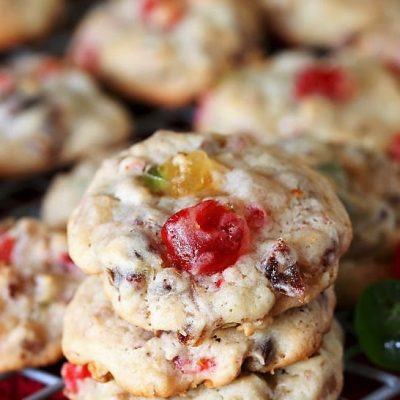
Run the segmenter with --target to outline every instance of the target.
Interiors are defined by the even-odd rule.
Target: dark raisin
[[[260,269],[271,283],[275,290],[288,296],[293,297],[301,297],[304,293],[305,287],[298,263],[294,260],[289,247],[283,239],[279,239],[273,250],[272,254],[267,259],[262,261],[260,265]]]

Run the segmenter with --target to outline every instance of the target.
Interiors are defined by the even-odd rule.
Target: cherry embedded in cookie
[[[0,96],[9,93],[15,86],[15,80],[11,73],[8,73],[10,72],[4,70],[0,70]]]
[[[259,229],[263,227],[267,221],[267,213],[263,207],[259,205],[255,204],[253,204],[246,207],[246,220],[248,224],[248,226],[252,229]]]
[[[396,161],[400,162],[400,132],[393,136],[388,152],[390,157],[391,158],[395,161]]]
[[[12,237],[7,233],[1,233],[0,236],[0,263],[8,264],[8,266],[11,262],[12,254],[15,244],[15,239]]]
[[[168,30],[173,28],[180,20],[184,14],[184,5],[182,0],[142,0],[140,4],[140,17],[143,22],[160,28]]]
[[[179,269],[185,270],[194,275],[201,274],[209,275],[220,272],[234,264],[240,256],[248,252],[250,248],[250,232],[246,220],[241,216],[230,210],[224,205],[214,200],[205,200],[192,207],[181,210],[169,218],[162,227],[161,236],[166,248],[166,262]]]
[[[204,372],[212,370],[216,365],[214,358],[202,358],[196,361],[186,358],[179,356],[175,356],[172,360],[174,367],[184,374],[195,374],[200,372]]]
[[[340,67],[324,66],[309,66],[309,67],[299,72],[296,78],[295,85],[295,96],[298,100],[312,96],[320,96],[330,100],[340,102],[348,100],[351,97],[354,90],[354,84],[347,71]]]
[[[62,367],[61,373],[64,380],[66,392],[77,393],[78,389],[78,381],[91,377],[91,375],[87,365],[77,365],[67,362]]]

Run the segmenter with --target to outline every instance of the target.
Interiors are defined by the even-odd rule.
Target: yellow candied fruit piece
[[[168,187],[166,189],[166,194],[176,197],[201,193],[202,192],[214,192],[218,190],[212,176],[212,172],[218,169],[222,170],[223,168],[220,164],[210,159],[205,151],[194,151],[187,154],[179,154],[173,157],[163,165],[163,171],[169,183]]]

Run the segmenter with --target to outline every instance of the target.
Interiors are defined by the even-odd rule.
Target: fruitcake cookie
[[[358,52],[363,55],[369,56],[375,59],[380,59],[390,67],[400,76],[400,2],[397,0],[380,1],[381,8],[381,12],[372,27],[365,31],[357,37],[353,45]]]
[[[26,41],[39,38],[45,35],[55,24],[61,15],[65,5],[65,0],[0,0],[0,49],[3,50]]]
[[[172,397],[171,400],[189,399],[196,400],[302,400],[336,400],[341,392],[343,381],[343,355],[342,334],[338,324],[334,323],[330,332],[325,336],[322,348],[311,358],[294,364],[282,370],[277,370],[274,375],[262,375],[242,373],[240,377],[231,383],[221,388],[213,388],[201,387],[191,390],[182,396]],[[65,395],[72,400],[145,400],[146,398],[134,396],[125,391],[112,379],[102,383],[93,379],[87,366],[79,366],[68,363],[63,366],[62,373],[66,384]]]
[[[323,47],[334,47],[342,45],[351,40],[354,36],[363,31],[373,24],[379,11],[379,2],[382,0],[321,0],[260,0],[265,10],[269,26],[286,41],[301,45],[307,45]],[[385,0],[381,3],[386,3]]]
[[[148,396],[169,396],[181,393],[204,382],[210,387],[218,387],[233,381],[240,372],[241,367],[245,359],[247,368],[253,371],[266,372],[283,367],[308,357],[319,349],[324,333],[329,329],[333,315],[335,297],[331,288],[308,305],[287,311],[273,320],[267,320],[260,324],[255,332],[249,332],[247,338],[242,330],[232,328],[215,331],[213,337],[205,340],[197,347],[188,347],[178,339],[174,333],[166,332],[154,334],[130,324],[116,315],[111,304],[103,292],[101,280],[97,277],[89,277],[82,285],[68,308],[64,319],[63,342],[63,352],[70,361],[79,364],[87,364],[96,378],[103,380],[111,374],[121,387],[133,394]]]
[[[258,41],[260,25],[256,2],[244,2],[240,0],[118,0],[107,2],[95,8],[83,21],[72,42],[71,55],[76,64],[93,73],[126,95],[159,105],[178,106],[189,102],[211,84],[224,71],[235,65],[247,55],[252,53]]]
[[[303,160],[330,179],[347,210],[353,225],[354,237],[349,250],[341,261],[336,285],[340,304],[354,304],[360,294],[369,284],[392,276],[394,265],[394,256],[396,248],[400,243],[400,163],[392,161],[389,157],[371,150],[367,150],[360,147],[342,144],[325,143],[309,138],[304,137],[280,141],[278,145],[287,152],[301,156]]]
[[[132,323],[148,330],[164,330],[178,332],[181,338],[190,343],[198,341],[202,335],[210,337],[214,329],[231,324],[247,324],[292,307],[307,303],[332,284],[336,276],[338,261],[347,248],[351,239],[351,225],[346,213],[328,181],[308,168],[290,160],[282,151],[261,145],[250,138],[160,131],[148,139],[133,146],[118,156],[103,163],[78,207],[69,220],[69,241],[71,256],[80,268],[88,274],[101,274],[106,292],[118,314]]]
[[[287,52],[261,63],[252,65],[226,76],[204,99],[197,113],[195,124],[198,130],[211,130],[226,133],[250,133],[265,141],[273,141],[280,137],[293,137],[307,134],[326,141],[355,143],[373,149],[379,149],[390,152],[394,145],[400,154],[398,135],[400,131],[400,88],[395,79],[384,66],[349,54],[342,54],[335,57],[317,58],[302,52]]]
[[[42,203],[41,214],[42,218],[46,224],[54,228],[65,229],[67,225],[68,219],[73,210],[79,203],[83,195],[101,164],[102,160],[117,153],[117,149],[98,152],[85,159],[78,164],[69,172],[57,174],[50,184],[48,188]]]
[[[67,163],[89,154],[97,149],[105,148],[125,140],[131,131],[130,119],[127,113],[120,105],[101,93],[89,77],[78,70],[67,66],[59,60],[50,57],[30,55],[18,57],[0,69],[0,177],[18,174],[24,174],[49,169],[57,165]]]
[[[24,218],[17,221],[7,220],[0,224],[0,373],[30,367],[46,365],[54,362],[62,357],[61,348],[62,319],[67,303],[72,297],[77,286],[81,279],[81,274],[69,258],[67,252],[67,246],[65,234],[49,230],[45,225],[33,219]]]

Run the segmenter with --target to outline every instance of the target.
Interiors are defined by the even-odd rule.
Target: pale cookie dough
[[[42,203],[41,212],[42,218],[46,224],[54,228],[65,229],[67,225],[68,219],[73,210],[79,203],[85,191],[89,185],[101,163],[104,159],[117,153],[117,150],[110,150],[108,151],[98,152],[85,159],[78,164],[69,172],[57,174],[50,184],[47,190]]]
[[[0,372],[6,372],[29,367],[44,366],[57,361],[62,357],[61,348],[62,319],[67,304],[72,297],[82,277],[80,272],[73,264],[67,254],[67,246],[65,234],[49,230],[45,225],[33,219],[24,218],[16,221],[10,220],[5,221],[0,224]]]
[[[195,400],[319,400],[336,400],[341,392],[343,383],[343,356],[342,333],[335,321],[330,332],[325,336],[323,344],[319,352],[309,359],[292,365],[284,369],[276,371],[275,375],[260,375],[244,373],[232,383],[220,388],[211,388],[201,387],[191,390],[184,395],[170,398],[172,400],[190,399]],[[77,380],[72,384],[76,387],[71,388],[67,380],[66,396],[71,400],[143,400],[147,398],[134,396],[125,391],[113,380],[103,383],[97,382],[89,376],[83,379]],[[152,398],[157,400],[161,398]]]
[[[50,169],[58,165],[68,163],[87,156],[96,151],[124,141],[132,129],[129,115],[122,106],[101,92],[89,76],[75,68],[71,67],[59,60],[47,56],[25,55],[14,59],[0,68],[0,177],[22,174],[27,174]]]
[[[214,82],[221,73],[233,67],[254,51],[258,41],[261,23],[256,2],[244,2],[240,0],[119,0],[106,2],[90,11],[79,27],[71,45],[71,56],[76,64],[91,72],[125,95],[159,105],[176,106],[188,103]]]
[[[65,0],[0,0],[0,51],[30,40],[37,39],[47,34],[56,23],[61,19],[65,4]]]
[[[151,137],[103,163],[78,207],[71,216],[68,231],[71,256],[80,268],[88,274],[101,274],[106,292],[118,315],[143,329],[175,331],[188,342],[195,342],[204,337],[211,337],[214,329],[231,324],[250,324],[289,308],[308,303],[336,280],[338,261],[349,245],[352,236],[350,220],[328,181],[300,163],[293,161],[282,152],[240,137],[160,131]],[[264,216],[258,228],[248,221],[248,250],[219,273],[197,273],[178,268],[175,262],[167,261],[164,256],[166,249],[160,237],[160,232],[167,219],[181,210],[201,203],[205,199],[217,203],[237,219],[243,221],[255,211]],[[145,179],[157,165],[160,169],[169,165],[178,174],[169,181],[168,190],[180,191],[177,195],[154,192]],[[192,251],[200,242],[175,247],[176,251]],[[224,245],[235,246],[235,238],[227,235]],[[202,254],[194,250],[193,258],[200,262]],[[198,233],[197,224],[188,223],[188,227]],[[196,164],[195,156],[203,161]]]
[[[394,256],[396,249],[400,244],[400,164],[382,154],[356,146],[341,144],[324,143],[313,139],[304,137],[277,142],[278,146],[293,155],[301,157],[305,162],[330,179],[347,210],[353,225],[354,237],[349,250],[341,261],[336,286],[339,303],[343,305],[353,305],[364,289],[373,282],[391,277],[394,264]]]
[[[204,98],[198,109],[195,124],[198,130],[211,130],[227,134],[238,133],[249,133],[267,143],[278,139],[309,135],[325,141],[351,143],[376,150],[389,151],[394,138],[400,131],[400,88],[395,79],[385,67],[380,64],[349,54],[345,54],[324,58],[317,58],[300,51],[283,53],[263,62],[253,64],[228,75],[212,90]],[[315,69],[325,71],[319,74],[319,78],[307,73]],[[318,94],[318,90],[327,92],[327,95]]]
[[[291,0],[260,0],[263,6],[265,11],[268,23],[276,33],[280,35],[284,40],[294,44],[324,47],[336,47],[345,44],[357,35],[372,26],[376,19],[380,9],[379,3],[388,3],[385,0]]]
[[[89,277],[82,285],[67,310],[64,321],[63,340],[63,352],[70,361],[76,364],[89,364],[89,368],[93,375],[102,380],[111,375],[121,387],[133,394],[147,396],[166,396],[177,395],[206,381],[208,387],[219,387],[233,381],[240,372],[244,361],[248,370],[262,372],[272,371],[309,357],[319,349],[324,333],[329,330],[333,315],[335,300],[332,288],[328,290],[307,306],[290,310],[280,315],[273,321],[266,321],[258,327],[257,331],[247,338],[241,330],[234,328],[216,330],[212,338],[206,339],[199,346],[190,347],[180,343],[175,334],[166,332],[155,335],[134,326],[116,316],[110,303],[103,293],[101,281],[98,277]]]

